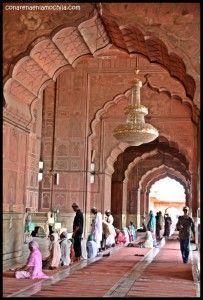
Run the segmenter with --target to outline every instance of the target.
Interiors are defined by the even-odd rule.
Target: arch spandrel
[[[193,78],[186,73],[186,69],[184,63],[181,58],[173,54],[169,54],[166,46],[159,39],[145,38],[143,34],[139,30],[134,27],[127,26],[120,28],[114,21],[113,23],[105,17],[101,17],[96,10],[94,16],[76,27],[68,27],[61,29],[52,36],[45,39],[39,39],[39,43],[34,45],[25,56],[18,61],[13,68],[11,77],[16,80],[22,85],[24,89],[32,93],[37,97],[40,90],[46,81],[56,79],[55,74],[62,68],[69,64],[75,65],[75,63],[97,51],[101,51],[101,49],[105,49],[108,45],[115,44],[114,46],[126,50],[128,54],[137,52],[145,56],[150,62],[157,63],[165,67],[169,72],[171,76],[177,78],[182,84],[186,91],[186,95],[193,100],[195,89],[195,83]],[[137,46],[133,36],[139,37],[143,36],[142,41],[145,45],[140,47],[137,51],[129,45]],[[118,42],[118,31],[122,39],[122,43]],[[8,90],[5,90],[5,99],[8,92]],[[162,59],[165,54],[165,60]]]

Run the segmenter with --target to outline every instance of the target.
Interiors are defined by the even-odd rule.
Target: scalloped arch
[[[184,181],[183,181],[178,177],[177,177],[169,172],[169,174],[166,170],[166,172],[160,174],[149,182],[149,186],[147,188],[147,192],[150,192],[150,190],[153,184],[160,180],[165,178],[168,177],[177,181],[178,182],[184,187],[185,193],[188,193],[188,189]]]
[[[109,156],[106,160],[105,174],[106,173],[112,175],[115,170],[114,169],[114,164],[117,159],[118,155],[125,151],[129,146],[128,144],[124,143],[120,143],[115,147],[113,148]],[[175,148],[181,153],[185,156],[187,162],[189,162],[189,155],[188,155],[186,150],[181,147],[175,142],[172,140],[170,136],[166,134],[162,134],[160,137],[162,140],[162,138],[166,141],[168,145],[173,147]]]
[[[129,164],[127,170],[125,172],[125,177],[124,181],[127,182],[129,178],[130,173],[132,172],[137,163],[145,159],[149,159],[147,158],[152,157],[158,154],[160,150],[156,149],[150,152],[144,153],[144,154],[140,156],[135,158],[134,161]],[[185,165],[179,161],[180,164],[184,167],[185,167]],[[150,172],[150,170],[145,173],[147,176]],[[170,155],[172,160],[173,160],[173,156],[171,155]],[[173,168],[167,166],[169,168],[167,169]],[[151,169],[154,170],[158,168],[156,168]],[[141,180],[143,176],[146,176],[144,175],[143,175],[140,180]],[[163,165],[162,163],[161,167]],[[174,159],[175,161],[175,158]],[[140,181],[139,182],[140,184]]]
[[[83,22],[77,27],[71,27],[61,28],[50,37],[41,37],[37,39],[28,47],[29,51],[23,58],[18,59],[13,68],[9,77],[6,78],[6,83],[4,87],[5,94],[10,93],[18,98],[20,97],[23,101],[28,101],[28,95],[32,95],[32,98],[39,97],[40,91],[44,86],[47,81],[56,79],[56,75],[62,69],[68,66],[75,67],[78,62],[87,57],[92,57],[97,51],[101,51],[112,46],[124,51],[128,54],[139,53],[147,57],[150,62],[156,63],[161,65],[169,71],[170,75],[180,81],[183,85],[185,89],[187,97],[193,99],[195,91],[195,82],[193,78],[186,73],[186,68],[182,59],[173,53],[169,54],[167,48],[163,42],[157,38],[147,38],[138,28],[129,26],[119,26],[114,22],[105,17],[101,17],[95,9],[93,17]],[[11,81],[7,82],[11,77]]]
[[[163,164],[158,167],[156,167],[146,172],[141,178],[139,182],[139,188],[144,190],[147,191],[150,183],[156,178],[156,182],[160,176],[164,174],[167,176],[171,175],[177,178],[177,180],[181,180],[182,183],[183,181],[185,186],[188,190],[189,189],[189,185],[188,181],[182,173],[181,173],[177,170],[171,167],[169,167],[166,165]],[[157,173],[158,170],[158,175]]]

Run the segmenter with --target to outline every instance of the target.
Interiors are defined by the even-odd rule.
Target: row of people
[[[104,249],[108,248],[116,244],[120,243],[120,237],[123,231],[125,238],[125,243],[130,242],[136,240],[136,228],[133,222],[131,220],[129,226],[124,228],[123,229],[119,235],[120,230],[115,228],[113,225],[114,219],[109,209],[105,211],[105,217],[103,221],[102,219],[102,215],[95,207],[91,209],[91,211],[95,216],[95,217],[92,222],[91,227],[92,225],[91,232],[92,238],[97,244],[98,249],[100,252],[103,248]]]
[[[20,269],[16,270],[15,274],[16,278],[28,278],[32,279],[51,278],[42,272],[42,255],[39,249],[39,244],[34,240],[29,243],[30,254],[27,261],[26,265]],[[194,223],[192,219],[188,214],[189,208],[184,206],[183,210],[184,214],[183,216],[179,216],[177,225],[177,230],[179,230],[179,235],[181,252],[184,264],[188,262],[189,254],[190,237],[191,229],[195,239]],[[68,249],[71,243],[67,242],[67,237],[66,233],[62,233],[60,237],[61,237],[60,246],[56,235],[52,235],[50,247],[50,256],[45,259],[44,263],[50,266],[57,265],[60,261],[63,266],[70,262],[70,252]],[[137,244],[137,246],[142,247],[152,248],[154,245],[154,240],[152,236],[152,231],[147,230],[144,241]],[[124,237],[124,232],[117,230],[116,242],[119,240],[119,235]],[[151,217],[148,223],[148,228],[154,221],[154,217],[151,213]],[[91,236],[88,240],[87,249],[91,242],[96,243]],[[92,251],[92,255],[95,256],[97,252],[97,246],[95,252]],[[64,256],[64,261],[62,260]],[[153,229],[153,227],[150,228]]]
[[[60,241],[57,233],[50,234],[49,256],[43,259],[42,260],[42,255],[39,249],[39,246],[37,242],[33,240],[29,242],[29,246],[30,254],[27,261],[26,265],[17,270],[16,270],[15,274],[16,278],[29,278],[33,279],[46,278],[50,278],[42,272],[42,268],[45,269],[53,269],[57,268],[61,266],[68,266],[71,262],[71,258],[73,258],[72,246],[72,242],[67,238],[67,232],[62,232],[60,236]]]

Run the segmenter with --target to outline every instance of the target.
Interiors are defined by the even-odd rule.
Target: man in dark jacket
[[[179,230],[180,247],[183,260],[183,263],[187,263],[188,261],[190,249],[190,244],[191,230],[193,234],[195,237],[194,224],[194,223],[191,217],[188,216],[189,209],[188,207],[184,207],[183,210],[184,214],[183,216],[179,216],[177,225],[176,225],[178,232]]]
[[[72,206],[73,209],[76,213],[73,223],[73,234],[72,236],[74,240],[74,244],[75,258],[76,261],[80,261],[82,257],[81,242],[83,230],[83,214],[78,205],[79,204],[73,203]]]

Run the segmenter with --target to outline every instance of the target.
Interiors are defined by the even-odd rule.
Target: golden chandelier
[[[132,104],[127,106],[124,111],[126,116],[126,123],[118,126],[114,129],[113,136],[118,140],[129,144],[132,146],[138,146],[142,144],[148,143],[154,140],[158,137],[159,133],[157,129],[150,124],[145,123],[145,117],[148,113],[148,108],[140,104],[140,90],[142,86],[142,81],[136,76],[135,80],[133,81],[134,85],[132,91]],[[139,73],[136,66],[136,75]]]

